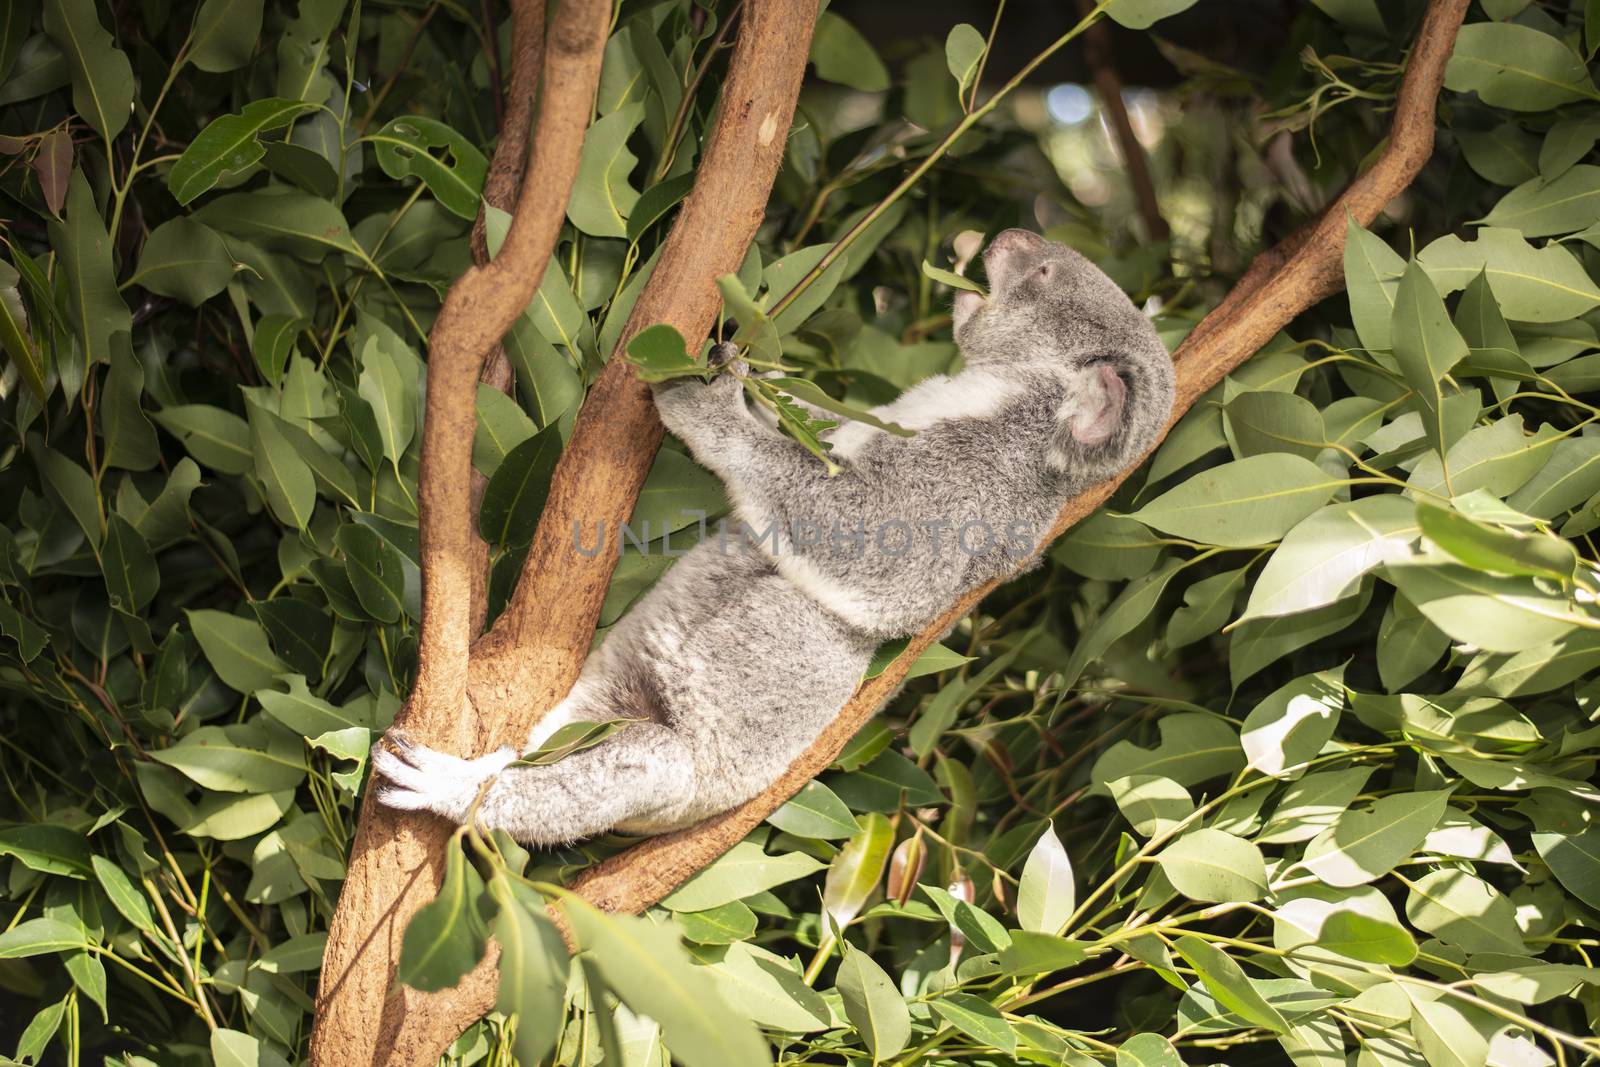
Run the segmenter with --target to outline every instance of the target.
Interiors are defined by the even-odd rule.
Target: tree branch
[[[451,289],[430,333],[427,393],[419,484],[423,606],[416,682],[396,724],[432,746],[461,752],[471,740],[473,720],[466,698],[475,554],[470,482],[476,384],[485,357],[526,307],[542,277],[563,219],[595,95],[610,13],[609,0],[562,0],[550,24],[543,65],[544,98],[530,164],[542,177],[521,187],[509,232],[496,260],[469,269]],[[436,818],[410,816],[371,803],[362,809],[346,881],[330,927],[311,1042],[312,1063],[326,1067],[434,1063],[450,1038],[437,1038],[452,994],[428,995],[393,984],[404,925],[438,887],[449,828]],[[522,44],[546,7],[543,0],[517,0],[514,9]]]
[[[544,27],[542,18],[516,18],[513,28],[511,77],[501,130],[482,192],[482,204],[471,233],[471,249],[474,263],[481,267],[489,262],[486,232],[487,208],[511,211],[519,191],[528,154],[527,145],[542,67]],[[474,527],[470,633],[481,634],[486,619],[489,558],[489,546],[476,531],[476,521],[488,479],[474,468],[471,474],[471,511]],[[497,343],[484,366],[479,380],[504,393],[510,393],[515,380],[502,344]],[[492,45],[495,36],[492,25],[487,27]],[[486,22],[489,6],[485,0]]]
[[[1146,240],[1163,243],[1170,238],[1170,229],[1161,213],[1147,153],[1134,131],[1123,96],[1123,83],[1115,62],[1111,28],[1103,18],[1095,21],[1084,33],[1084,57],[1092,75],[1101,104],[1119,148],[1145,230]],[[1087,16],[1095,10],[1095,0],[1077,0],[1080,14]]]
[[[591,389],[552,479],[551,489],[515,593],[495,625],[473,650],[471,694],[482,716],[480,748],[522,741],[533,721],[568,692],[586,656],[616,558],[614,553],[595,553],[591,559],[574,550],[574,524],[592,530],[598,522],[614,532],[628,517],[663,433],[648,388],[638,380],[630,363],[614,355]],[[700,163],[697,178],[621,336],[617,352],[643,327],[662,322],[678,328],[691,352],[699,350],[722,303],[714,278],[737,270],[759,227],[784,149],[805,66],[816,9],[815,0],[754,0],[746,5],[722,95],[717,123]]]
[[[1400,91],[1388,145],[1371,169],[1354,180],[1333,206],[1300,233],[1259,257],[1231,295],[1202,322],[1177,352],[1177,396],[1171,421],[1175,423],[1203,394],[1244,361],[1300,313],[1341,288],[1346,212],[1365,224],[1412,182],[1433,151],[1436,103],[1445,67],[1469,0],[1430,0]],[[609,911],[635,913],[645,910],[735,844],[804,785],[831,764],[846,743],[897,690],[914,660],[998,585],[998,580],[965,596],[911,641],[907,649],[881,674],[866,681],[822,736],[768,790],[737,808],[682,831],[647,840],[592,867],[578,877],[570,888],[592,903]],[[1073,498],[1063,510],[1045,544],[1094,511],[1132,471]]]

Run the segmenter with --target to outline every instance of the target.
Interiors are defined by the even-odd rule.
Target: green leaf
[[[1398,282],[1406,267],[1405,261],[1384,241],[1371,233],[1349,216],[1343,262],[1351,317],[1363,346],[1369,350],[1379,351],[1391,349],[1392,321]]]
[[[737,320],[739,327],[731,339],[732,344],[747,346],[754,358],[776,363],[781,357],[781,346],[778,331],[761,306],[754,301],[737,274],[726,274],[717,277],[717,285],[724,302],[723,315]]]
[[[112,904],[135,928],[147,934],[156,934],[155,922],[146,897],[140,889],[122,869],[102,856],[95,855],[90,857],[93,873]]]
[[[265,190],[227,194],[210,201],[193,214],[195,218],[218,230],[273,247],[282,247],[307,260],[320,261],[330,250],[360,256],[360,250],[352,238],[341,210],[330,201],[282,187],[270,187]]]
[[[653,224],[661,219],[687,195],[692,187],[694,176],[692,172],[665,179],[645,189],[634,206],[627,223],[627,238],[631,241],[637,241]]]
[[[1247,756],[1247,767],[1267,776],[1281,777],[1303,772],[1304,765],[1318,754],[1332,736],[1344,703],[1343,666],[1337,669],[1304,676],[1287,683],[1271,693],[1255,706],[1244,721],[1239,741]]]
[[[1527,238],[1572,233],[1585,229],[1600,219],[1600,166],[1577,165],[1554,179],[1535,178],[1509,191],[1480,222],[1486,226],[1504,227],[1519,231]]]
[[[270,649],[266,633],[259,623],[217,610],[204,609],[185,611],[192,631],[206,658],[223,682],[242,694],[271,687],[277,675],[287,672],[287,667]]]
[[[1100,509],[1067,532],[1049,551],[1052,559],[1087,577],[1111,581],[1131,579],[1148,573],[1165,547],[1160,538],[1143,525],[1131,519]]]
[[[895,835],[893,825],[882,814],[870,813],[860,818],[861,828],[834,857],[829,866],[823,894],[823,905],[834,925],[842,929],[856,917],[881,879]]]
[[[281,523],[304,531],[309,524],[315,504],[316,486],[311,470],[271,418],[265,417],[252,403],[249,407],[249,427],[255,474],[262,482],[268,504],[274,515]]]
[[[811,44],[810,57],[819,78],[865,92],[882,92],[890,87],[890,74],[869,41],[842,17],[831,11],[825,11],[817,18]]]
[[[400,618],[403,608],[404,578],[400,553],[375,531],[363,525],[348,524],[340,527],[335,537],[336,544],[345,557],[346,573],[361,605],[374,619],[392,624]]]
[[[1016,908],[1018,920],[1025,931],[1055,933],[1063,928],[1076,907],[1076,894],[1072,864],[1053,828],[1047,826],[1032,849],[1024,866],[1018,892]]]
[[[637,369],[637,375],[641,381],[660,382],[691,375],[704,376],[708,368],[687,353],[682,335],[671,325],[662,323],[650,326],[641,331],[628,342],[626,352],[629,360]]]
[[[1106,750],[1093,765],[1090,778],[1098,785],[1137,774],[1166,777],[1184,786],[1192,786],[1238,769],[1244,765],[1244,757],[1235,728],[1223,719],[1200,713],[1184,712],[1164,716],[1157,721],[1161,743],[1149,750],[1126,740],[1119,741]]]
[[[766,854],[760,844],[752,841],[741,841],[712,864],[697,873],[661,901],[662,906],[674,912],[702,911],[751,896],[778,885],[807,876],[823,868],[823,863],[803,853],[793,852],[775,856]]]
[[[290,729],[308,738],[314,738],[329,732],[347,729],[354,726],[367,727],[373,725],[352,712],[349,705],[340,709],[311,693],[303,677],[288,676],[289,693],[267,689],[259,690],[254,694],[268,715]]]
[[[1232,432],[1237,451],[1241,457],[1280,452],[1314,460],[1326,446],[1326,435],[1321,414],[1310,402],[1292,393],[1270,392],[1248,392],[1235,397],[1225,408],[1229,428]]]
[[[1458,869],[1443,869],[1430,872],[1409,885],[1410,892],[1405,907],[1407,919],[1417,928],[1432,934],[1442,942],[1472,953],[1487,952],[1523,955],[1526,951],[1512,902],[1483,880]]]
[[[1513,653],[1555,640],[1577,627],[1600,628],[1600,621],[1580,612],[1568,597],[1549,594],[1529,579],[1489,575],[1456,565],[1433,565],[1423,562],[1404,565],[1390,563],[1386,572],[1400,591],[1437,627],[1457,640],[1494,652]]]
[[[1342,482],[1304,458],[1275,453],[1246,458],[1207,469],[1154,499],[1129,517],[1162,531],[1210,545],[1249,547],[1273,541],[1324,504]]]
[[[458,217],[471,220],[476,218],[488,166],[487,160],[469,140],[443,122],[420,115],[405,115],[390,120],[378,131],[362,139],[375,144],[375,155],[384,173],[395,179],[418,177],[438,201]]]
[[[1506,318],[1521,322],[1553,323],[1566,321],[1600,305],[1600,290],[1570,251],[1553,242],[1537,249],[1526,241],[1519,231],[1500,227],[1482,227],[1470,243],[1450,233],[1429,244],[1417,257],[1441,295],[1465,288],[1482,273],[1486,273],[1488,284]]]
[[[554,925],[546,918],[543,898],[531,890],[499,874],[489,885],[489,891],[500,907],[492,929],[500,950],[496,1011],[517,1017],[514,1051],[520,1063],[538,1064],[554,1047],[560,1035],[570,960],[569,953]]]
[[[43,29],[59,47],[71,74],[73,109],[108,143],[124,129],[131,115],[135,84],[129,59],[115,44],[112,35],[101,25],[94,0],[44,0]]]
[[[972,84],[986,48],[986,42],[982,33],[970,24],[960,23],[952,28],[946,38],[945,53],[947,66],[956,82],[958,95],[964,98]],[[935,277],[925,260],[922,269],[931,277]]]
[[[1565,834],[1544,831],[1532,833],[1532,840],[1540,856],[1565,889],[1591,908],[1600,908],[1600,828],[1590,828],[1578,833]]]
[[[78,949],[86,946],[86,938],[81,930],[55,919],[40,917],[24,921],[0,934],[0,959],[14,959]]]
[[[959,1031],[978,1042],[980,1046],[994,1048],[1009,1056],[1016,1055],[1017,1037],[1010,1025],[994,1006],[976,995],[965,993],[948,993],[928,1003],[934,1013]]]
[[[221,238],[209,228],[189,218],[180,216],[164,223],[152,232],[144,244],[136,269],[127,284],[138,284],[153,292],[178,299],[192,307],[196,307],[225,288],[234,271],[234,262]]]
[[[407,387],[399,364],[377,335],[368,338],[361,352],[361,371],[358,382],[358,395],[370,405],[375,416],[384,456],[397,466],[412,440],[415,432],[415,415],[410,392]]]
[[[862,1038],[875,1063],[882,1062],[903,1050],[910,1041],[911,1019],[904,1000],[888,975],[864,952],[845,941],[841,941],[845,953],[835,980],[846,1017]]]
[[[47,382],[49,351],[37,345],[29,332],[26,310],[19,292],[14,284],[0,285],[0,347],[11,359],[40,402],[48,399],[49,389]],[[0,276],[5,276],[5,269],[0,266]],[[9,276],[14,283],[17,278],[15,274]]]
[[[150,413],[150,417],[179,440],[196,460],[222,474],[242,475],[253,471],[254,459],[249,426],[245,420],[234,414],[209,405],[191,404],[170,406]]]
[[[203,726],[184,736],[177,744],[165,749],[149,752],[149,758],[178,770],[207,790],[236,793],[267,793],[294,787],[305,778],[307,770],[300,741],[289,734],[252,723],[229,726]]]
[[[476,965],[485,951],[487,933],[480,909],[486,891],[483,882],[458,843],[453,838],[446,847],[444,876],[437,896],[419,909],[406,926],[395,976],[398,981],[424,992],[435,992],[456,986],[462,977]]]
[[[1282,1014],[1259,993],[1237,963],[1219,948],[1191,934],[1185,934],[1173,941],[1173,949],[1193,967],[1206,989],[1222,1007],[1255,1025],[1264,1027],[1276,1033],[1287,1033],[1288,1025]]]
[[[1596,97],[1583,60],[1562,41],[1529,26],[1514,23],[1480,22],[1461,27],[1444,76],[1445,87],[1457,92],[1476,92],[1485,104],[1517,111],[1544,111],[1574,100]]]
[[[942,805],[947,802],[930,775],[896,751],[883,751],[864,766],[851,773],[830,778],[827,783],[846,804],[856,811],[894,812],[905,806]]]
[[[107,519],[107,534],[99,557],[111,608],[136,616],[147,607],[159,589],[161,577],[153,553],[135,528],[117,514],[110,514]]]
[[[1107,787],[1119,809],[1138,835],[1148,838],[1171,831],[1194,811],[1194,803],[1188,791],[1172,779],[1153,774],[1134,774],[1108,782]]]
[[[1357,594],[1362,576],[1386,561],[1406,558],[1419,531],[1414,507],[1398,495],[1382,494],[1321,508],[1294,526],[1282,539],[1255,583],[1239,621],[1311,611]]]
[[[722,950],[721,957],[710,964],[709,969],[724,1000],[734,1011],[746,1016],[763,1028],[793,1033],[806,1033],[830,1028],[832,1018],[827,1002],[804,982],[798,964],[753,944],[735,943]]]
[[[49,222],[50,244],[58,256],[67,294],[67,317],[81,345],[84,358],[89,365],[112,362],[113,336],[131,331],[132,317],[117,291],[109,237],[96,205],[94,195],[81,170],[75,170],[69,182],[65,221]],[[79,0],[64,0],[75,4]]]
[[[638,160],[627,148],[628,139],[645,118],[645,104],[634,101],[594,121],[585,134],[577,175],[567,209],[567,217],[580,231],[595,236],[623,238],[627,236],[627,220],[641,195],[627,181]]]
[[[1210,828],[1202,828],[1189,833],[1166,847],[1156,857],[1162,871],[1177,891],[1192,900],[1211,902],[1253,901],[1267,894],[1267,881],[1263,857],[1257,845],[1231,834]]]
[[[1444,812],[1450,789],[1427,792],[1402,793],[1380,798],[1369,807],[1347,811],[1308,844],[1302,864],[1313,875],[1332,886],[1347,887],[1365,884],[1385,874],[1408,857],[1438,823]]]
[[[820,839],[837,839],[855,836],[861,830],[850,810],[834,792],[820,782],[811,781],[777,810],[767,817],[767,821],[779,829],[798,837]]]
[[[262,24],[263,0],[206,0],[201,4],[196,20],[192,42],[186,57],[201,70],[214,73],[234,70],[248,63],[254,51]]]
[[[1069,660],[1063,668],[1061,684],[1068,687],[1076,684],[1088,666],[1100,658],[1117,642],[1152,616],[1171,578],[1182,568],[1179,560],[1169,558],[1156,571],[1129,582],[1116,598],[1080,637]]]
[[[1444,398],[1440,383],[1451,368],[1468,354],[1468,348],[1450,319],[1443,302],[1420,263],[1413,261],[1407,268],[1397,288],[1392,330],[1394,354],[1403,376],[1414,392],[1421,406],[1424,423],[1428,428],[1436,451],[1443,455],[1448,448],[1442,411]]]
[[[1109,0],[1104,9],[1106,15],[1120,24],[1130,29],[1143,30],[1158,21],[1186,10],[1195,4],[1198,0]]]
[[[83,834],[63,826],[45,823],[31,823],[0,828],[0,856],[11,856],[31,870],[78,879],[85,878],[90,870],[90,855],[87,841]]]
[[[1184,1067],[1183,1061],[1176,1050],[1166,1038],[1154,1033],[1140,1033],[1125,1042],[1116,1050],[1116,1067]]]
[[[300,101],[274,98],[251,101],[237,114],[224,115],[211,121],[186,147],[167,175],[168,188],[180,205],[187,205],[225,178],[240,174],[257,164],[265,154],[260,135],[287,125],[301,115],[313,110],[313,105]]]
[[[1417,519],[1426,538],[1472,569],[1502,574],[1540,576],[1568,584],[1573,580],[1580,559],[1567,540],[1544,534],[1526,534],[1478,522],[1454,510],[1419,501],[1417,505]]]
[[[661,1025],[663,1038],[675,1058],[687,1067],[738,1067],[769,1064],[768,1050],[753,1024],[727,1009],[710,975],[690,965],[674,928],[639,918],[605,915],[575,896],[564,897],[563,908],[582,950],[590,956],[607,984],[633,1012],[648,1016]]]
[[[1336,889],[1320,886],[1308,886],[1295,890],[1274,914],[1273,944],[1281,950],[1302,950],[1298,955],[1307,959],[1321,959],[1320,955],[1303,951],[1308,944],[1347,959],[1392,966],[1406,966],[1416,958],[1418,949],[1413,938],[1400,922],[1388,900],[1375,888]]]
[[[496,469],[485,489],[478,517],[479,530],[490,544],[516,548],[531,542],[549,490],[550,480],[560,456],[563,444],[558,426],[547,426],[514,448]]]
[[[1000,964],[1006,973],[1020,975],[1044,974],[1076,966],[1087,959],[1087,943],[1071,940],[1048,933],[1020,930],[1011,933],[1011,942],[999,953]]]
[[[685,912],[675,914],[674,919],[683,930],[686,939],[697,944],[718,945],[750,940],[754,935],[757,925],[757,917],[749,907],[741,902],[735,901],[701,912]]]

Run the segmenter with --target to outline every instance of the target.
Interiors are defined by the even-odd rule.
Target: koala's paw
[[[707,360],[708,366],[715,368],[720,367],[732,360],[736,359],[738,352],[738,347],[731,342],[720,342],[713,345],[708,353]]]
[[[477,759],[466,760],[410,742],[401,734],[392,731],[373,747],[371,755],[376,788],[374,795],[380,803],[402,810],[432,812],[457,822],[465,821],[481,791],[519,756],[508,745]]]

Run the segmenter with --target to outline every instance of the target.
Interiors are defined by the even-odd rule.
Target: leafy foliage
[[[1541,1064],[1593,1058],[1600,1011],[1600,829],[1596,829],[1600,622],[1594,531],[1600,527],[1600,182],[1596,4],[1479,0],[1447,73],[1438,158],[1373,232],[1350,223],[1346,286],[1194,405],[1141,473],[915,665],[908,689],[766,825],[639,918],[605,917],[559,890],[574,870],[626,843],[608,839],[533,857],[506,838],[464,833],[441,894],[405,931],[400,977],[421,989],[447,989],[498,940],[498,1009],[451,1048],[451,1063],[950,1063]],[[16,1062],[280,1064],[304,1058],[312,991],[374,740],[393,717],[414,669],[419,591],[416,484],[426,334],[447,285],[467,267],[510,32],[466,7],[228,0],[112,7],[83,0],[15,0],[0,15],[0,178],[9,207],[0,266],[0,482],[13,504],[0,527],[0,874],[0,1053]],[[759,372],[745,387],[828,463],[815,406],[846,420],[956,360],[946,308],[981,233],[1032,223],[1094,255],[1177,345],[1246,258],[1355,174],[1378,137],[1422,3],[1316,0],[1271,68],[1238,72],[1158,38],[1185,85],[1144,118],[1167,124],[1153,157],[1175,239],[1145,242],[1097,124],[1048,120],[1035,89],[991,84],[987,9],[883,59],[841,11],[824,12],[768,224],[738,273],[723,278],[723,337]],[[481,392],[473,464],[488,480],[478,526],[492,546],[491,611],[507,597],[586,386],[612,351],[697,164],[724,62],[717,35],[733,5],[626,3],[619,9],[567,228],[537,295],[506,339],[517,393]],[[716,482],[670,443],[657,459],[633,521],[679,548],[727,507]],[[628,347],[648,377],[707,373],[703,358],[662,327]],[[601,621],[613,623],[671,561],[625,546]],[[1137,31],[1184,12],[1195,0],[1109,0],[1104,14]],[[627,725],[561,734],[532,759],[556,761]],[[560,907],[581,951],[570,957],[544,910]],[[508,220],[484,209],[491,250]],[[1214,1],[1185,17],[1240,17]]]

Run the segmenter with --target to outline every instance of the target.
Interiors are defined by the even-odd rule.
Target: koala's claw
[[[398,733],[392,733],[372,748],[371,759],[375,778],[382,778],[373,795],[381,803],[400,810],[427,810],[459,822],[464,819],[478,798],[480,791],[518,757],[514,749],[507,746],[474,760],[466,760],[416,744]]]

